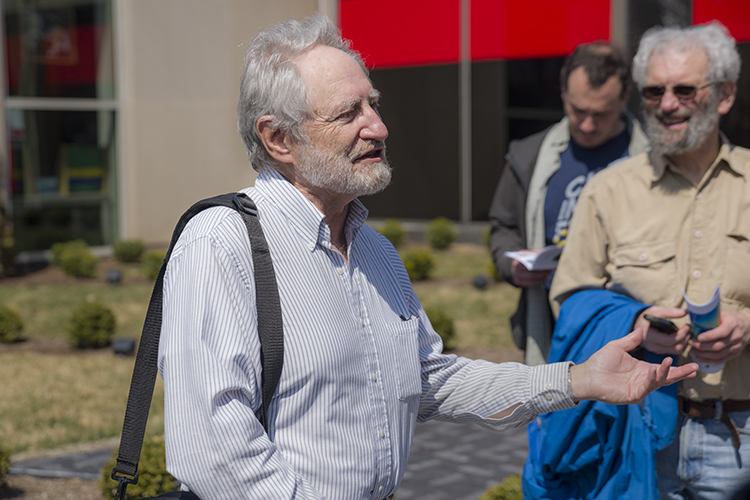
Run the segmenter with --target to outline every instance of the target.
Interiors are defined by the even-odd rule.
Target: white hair
[[[655,27],[647,30],[641,39],[638,50],[633,60],[633,78],[640,89],[646,84],[648,64],[651,57],[654,52],[662,54],[671,48],[681,51],[695,49],[702,49],[706,51],[708,58],[708,66],[705,78],[710,83],[736,82],[739,76],[741,63],[736,47],[735,41],[724,26],[716,20],[706,24],[681,28],[671,28]]]
[[[259,171],[273,164],[273,160],[265,149],[256,129],[256,123],[262,116],[269,115],[273,116],[270,126],[275,130],[281,130],[298,143],[304,140],[303,123],[314,115],[305,83],[292,59],[317,46],[329,46],[343,51],[355,59],[367,75],[367,70],[359,54],[350,48],[348,42],[342,39],[340,32],[330,19],[320,14],[316,14],[300,22],[292,19],[258,35],[247,50],[244,61],[237,112],[239,133],[246,146],[249,159],[254,169]]]

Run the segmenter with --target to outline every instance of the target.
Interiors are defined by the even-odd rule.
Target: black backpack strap
[[[256,301],[259,335],[261,346],[262,379],[261,384],[262,404],[258,411],[258,418],[264,429],[268,430],[267,414],[269,404],[278,384],[283,364],[283,335],[281,311],[277,284],[268,246],[257,216],[257,208],[251,199],[243,193],[229,193],[197,202],[182,215],[174,231],[169,248],[156,280],[149,304],[133,372],[117,461],[110,476],[119,483],[115,500],[124,498],[126,484],[136,484],[138,480],[137,470],[157,373],[158,351],[162,320],[163,280],[168,261],[179,237],[190,219],[203,210],[216,206],[223,206],[237,210],[246,225],[251,246],[256,288]]]

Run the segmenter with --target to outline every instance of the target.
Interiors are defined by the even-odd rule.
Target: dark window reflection
[[[4,0],[3,5],[5,32],[6,68],[9,95],[21,97],[91,98],[114,99],[112,38],[110,0],[68,1],[42,0],[33,2],[17,0]]]

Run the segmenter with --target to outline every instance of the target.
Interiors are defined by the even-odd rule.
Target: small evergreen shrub
[[[487,269],[488,273],[496,283],[502,281],[502,277],[500,275],[499,271],[492,258],[487,258]]]
[[[148,279],[155,280],[163,263],[167,250],[153,250],[146,253],[143,259],[141,268],[143,273]]]
[[[429,223],[427,227],[426,234],[429,245],[434,249],[439,250],[444,250],[450,247],[451,244],[457,240],[458,235],[453,222],[444,217],[438,217]]]
[[[18,341],[23,330],[24,326],[23,322],[18,312],[5,305],[0,305],[0,343],[12,343]]]
[[[478,500],[523,500],[520,474],[516,474],[508,476],[500,483],[489,487]]]
[[[491,226],[487,225],[485,228],[482,235],[482,241],[485,246],[489,249],[491,249]]]
[[[420,249],[413,249],[405,252],[402,258],[405,267],[408,273],[409,277],[412,281],[420,281],[429,279],[431,273],[435,265],[435,258],[430,249],[424,248]]]
[[[425,308],[425,311],[434,329],[440,336],[443,342],[444,349],[448,350],[452,348],[455,337],[455,328],[453,318],[441,308],[433,307]]]
[[[124,500],[133,500],[148,497],[155,497],[166,492],[178,490],[180,486],[179,482],[167,472],[166,466],[164,436],[159,436],[144,440],[138,468],[139,479],[137,484],[128,486]],[[104,498],[108,500],[113,499],[119,483],[111,478],[111,472],[116,464],[118,450],[115,450],[109,461],[101,471],[99,483]]]
[[[4,446],[0,443],[0,488],[6,484],[6,476],[11,466],[11,449]]]
[[[98,302],[84,302],[75,308],[70,318],[68,329],[69,337],[73,345],[78,348],[98,348],[108,346],[111,342],[115,332],[116,323],[114,313],[106,306]]]
[[[86,242],[82,240],[74,240],[63,243],[55,243],[52,247],[52,259],[53,263],[60,267],[67,275],[77,278],[94,278],[96,266],[98,260],[94,255],[89,252]]]
[[[395,219],[385,219],[378,229],[378,232],[387,238],[395,248],[398,248],[406,242],[406,232],[402,223]]]
[[[71,241],[54,243],[51,247],[52,259],[52,263],[60,267],[62,266],[62,256],[64,252],[71,249],[80,248],[87,249],[88,247],[87,243],[81,239]]]
[[[113,250],[116,260],[122,263],[131,263],[140,261],[141,258],[145,250],[145,243],[141,240],[119,240],[113,246]]]

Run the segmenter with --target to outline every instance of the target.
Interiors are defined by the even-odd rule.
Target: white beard
[[[646,132],[651,141],[654,150],[664,155],[672,155],[686,153],[698,149],[715,129],[720,117],[716,110],[719,102],[719,92],[712,92],[704,105],[699,105],[695,111],[690,114],[686,128],[679,131],[671,131],[664,127],[657,117],[661,113],[658,108],[652,112],[644,110],[644,116]]]
[[[351,161],[372,145],[368,144],[365,148],[361,148],[353,153],[341,153],[312,145],[301,148],[300,159],[297,172],[311,186],[331,191],[336,193],[356,196],[373,195],[383,190],[391,183],[391,170],[387,158],[379,162],[363,166],[357,166]]]

